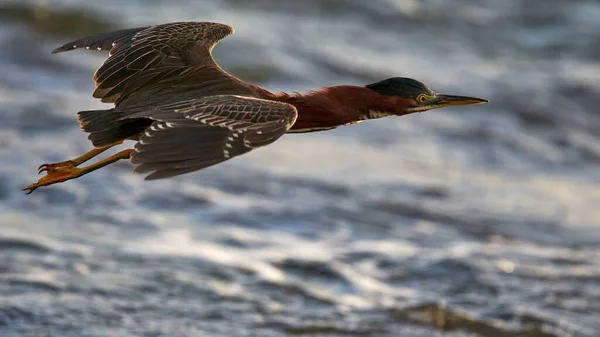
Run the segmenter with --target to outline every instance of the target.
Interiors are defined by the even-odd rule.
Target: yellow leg
[[[38,182],[27,187],[22,190],[27,191],[27,195],[31,193],[36,189],[43,186],[48,186],[57,183],[65,182],[65,181],[77,178],[98,169],[123,159],[128,159],[133,149],[126,149],[115,154],[107,158],[90,165],[80,168],[73,166],[65,166],[61,168],[54,169],[53,171],[48,171],[47,175],[39,179]],[[83,161],[89,160],[88,158]],[[78,159],[84,156],[77,158]],[[95,151],[93,150],[89,152]]]
[[[124,143],[121,141],[104,147],[99,148],[95,148],[91,150],[80,156],[70,160],[61,162],[48,164],[48,163],[41,165],[38,169],[38,175],[45,171],[49,173],[66,169],[67,168],[74,168],[113,147]]]

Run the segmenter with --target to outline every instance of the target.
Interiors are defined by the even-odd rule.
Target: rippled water
[[[0,336],[597,336],[600,324],[600,22],[600,2],[589,0],[442,0],[170,1],[4,1],[0,7]],[[51,49],[86,32],[183,20],[221,21],[233,25],[237,31],[213,51],[220,64],[231,73],[272,90],[302,91],[333,84],[363,84],[393,76],[409,76],[423,81],[439,92],[480,96],[492,100],[488,105],[426,112],[422,114],[367,122],[322,133],[290,135],[265,148],[203,171],[164,181],[146,182],[123,162],[78,179],[24,196],[20,189],[36,180],[35,169],[42,163],[69,159],[91,147],[78,127],[75,112],[106,106],[91,98],[93,72],[106,55],[83,51],[49,55]]]

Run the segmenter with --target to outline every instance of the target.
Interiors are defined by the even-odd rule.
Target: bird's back
[[[212,65],[184,68],[182,72],[162,79],[155,80],[131,92],[116,104],[115,110],[124,116],[159,105],[174,102],[178,102],[196,99],[209,96],[220,95],[235,95],[251,97],[258,97],[257,87],[245,83],[223,71],[219,68]]]

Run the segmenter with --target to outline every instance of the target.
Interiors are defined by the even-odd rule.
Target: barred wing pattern
[[[270,144],[287,132],[297,118],[297,112],[294,106],[285,103],[249,97],[230,95],[218,95],[190,101],[163,105],[148,113],[148,117],[156,120],[141,136],[131,155],[131,162],[138,165],[134,171],[141,173],[154,172],[145,179],[161,179],[190,172],[211,166],[248,152],[256,148]]]
[[[93,77],[97,87],[92,96],[99,99],[103,102],[116,102],[129,93],[155,80],[174,77],[190,67],[216,64],[210,53],[217,43],[235,32],[231,26],[219,23],[205,22],[177,22],[141,28],[129,29],[85,38],[68,43],[56,49],[55,52],[65,51],[84,47],[90,49],[106,50],[110,49],[108,58],[96,72]]]

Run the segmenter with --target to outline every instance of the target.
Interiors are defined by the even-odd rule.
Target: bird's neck
[[[271,93],[263,89],[258,93],[263,98],[284,102],[294,105],[298,111],[298,117],[290,132],[307,132],[331,129],[343,125],[353,124],[364,120],[384,117],[391,115],[402,115],[407,114],[406,109],[409,105],[410,101],[396,97],[382,95],[366,87],[352,86],[333,86],[302,94]]]

